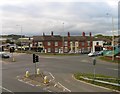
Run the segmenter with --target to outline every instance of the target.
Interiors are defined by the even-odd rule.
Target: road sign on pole
[[[95,67],[96,63],[96,59],[94,58],[93,59],[94,70],[94,81],[95,79],[95,71],[96,71]]]
[[[93,65],[96,65],[96,60],[97,59],[93,58]]]

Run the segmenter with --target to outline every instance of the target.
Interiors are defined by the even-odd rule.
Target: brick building
[[[54,35],[53,32],[52,30],[51,35],[45,35],[44,32],[42,36],[33,36],[33,47],[34,49],[38,48],[41,49],[42,52],[49,53],[73,53],[71,52],[75,53],[79,53],[90,52],[92,48],[92,44],[93,38],[91,33],[90,32],[89,36],[86,36],[84,31],[82,34],[82,36],[71,36],[69,32],[68,32],[67,36]]]

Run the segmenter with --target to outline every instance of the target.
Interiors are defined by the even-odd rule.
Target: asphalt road
[[[73,73],[79,72],[92,73],[93,73],[93,69],[92,58],[87,56],[88,55],[82,55],[78,56],[40,56],[40,61],[37,65],[38,69],[39,67],[41,71],[47,71],[52,73],[56,80],[57,81],[59,82],[64,86],[73,92],[111,92],[111,90],[108,90],[103,88],[97,87],[81,82],[77,81],[72,77]],[[17,76],[24,75],[26,70],[29,70],[30,73],[34,73],[34,65],[32,62],[32,55],[26,54],[14,54],[16,62],[11,62],[11,58],[10,60],[6,60],[2,62],[2,74],[3,74],[2,78],[3,86],[2,90],[4,91],[11,92],[46,92],[42,89],[44,88],[37,87],[34,87],[29,85],[25,83],[20,82],[17,80]],[[117,64],[113,64],[106,62],[102,62],[104,61],[97,60],[96,69],[96,73],[98,74],[102,74],[110,76],[117,77],[118,75],[118,66]]]

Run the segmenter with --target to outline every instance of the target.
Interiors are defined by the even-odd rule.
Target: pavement
[[[92,63],[92,57],[88,57],[87,55],[82,55],[78,56],[40,56],[39,64],[38,62],[37,64],[37,68],[40,68],[40,71],[46,71],[51,73],[55,78],[55,80],[68,89],[72,92],[110,92],[113,90],[109,90],[104,88],[94,86],[76,80],[71,76],[75,73],[78,72],[93,73],[93,67],[94,67]],[[46,92],[46,90],[45,88],[32,86],[28,84],[18,81],[17,76],[24,75],[26,70],[30,70],[29,71],[32,75],[35,71],[35,64],[32,63],[32,55],[28,54],[14,53],[15,61],[16,62],[12,62],[10,59],[2,62],[0,62],[1,63],[2,63],[2,83],[3,81],[2,89],[3,91],[12,92]],[[97,60],[97,62],[95,66],[96,68],[96,73],[115,77],[118,77],[118,64],[113,64],[106,62],[100,61],[102,60]],[[48,90],[47,92],[49,92]]]

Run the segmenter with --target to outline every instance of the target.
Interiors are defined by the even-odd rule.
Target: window
[[[38,42],[38,46],[42,46],[42,42]]]
[[[67,46],[67,41],[65,41],[64,44],[64,46]]]
[[[58,42],[55,42],[55,46],[58,46]]]
[[[96,42],[96,45],[99,45],[99,42]]]
[[[82,46],[84,46],[84,44],[86,43],[82,42]]]
[[[52,43],[48,42],[48,46],[52,45],[50,44]]]
[[[64,49],[64,52],[67,52],[68,50],[66,46]]]
[[[88,46],[90,46],[90,41],[88,41]]]
[[[48,52],[51,52],[51,48],[48,48]]]
[[[77,41],[76,43],[75,41],[75,45],[77,48],[79,43]]]
[[[55,52],[58,52],[58,48],[55,48]]]

